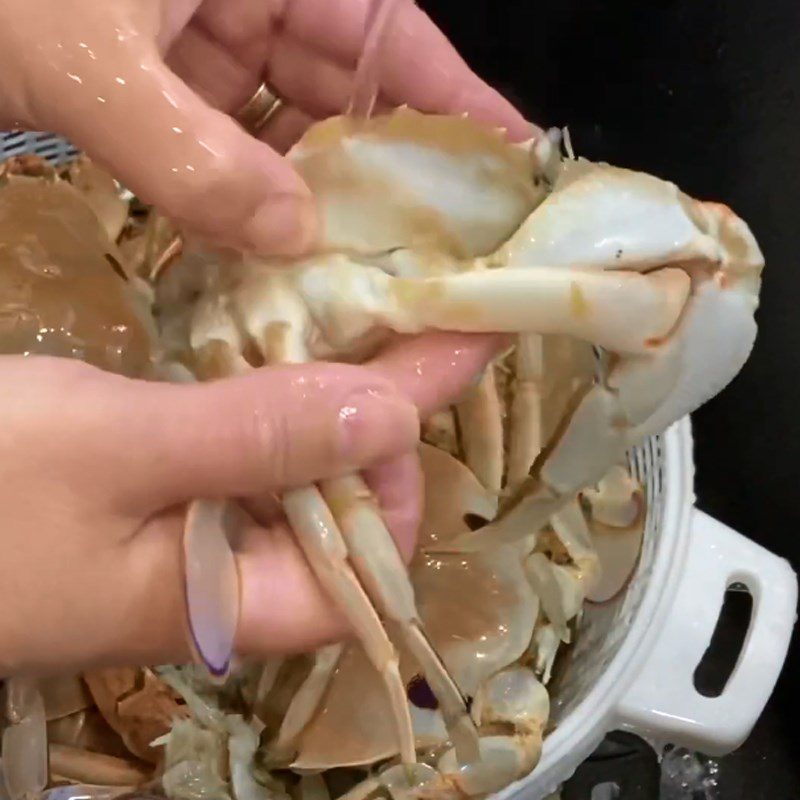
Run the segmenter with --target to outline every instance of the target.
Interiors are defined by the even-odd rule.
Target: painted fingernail
[[[380,389],[367,389],[351,396],[339,411],[339,425],[341,433],[342,456],[349,466],[360,468],[376,462],[408,451],[416,447],[420,437],[420,426],[417,410],[413,404],[403,398]]]

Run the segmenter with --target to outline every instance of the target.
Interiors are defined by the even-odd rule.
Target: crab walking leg
[[[258,680],[255,693],[256,700],[255,705],[257,705],[264,701],[273,688],[277,679],[279,673],[285,662],[284,656],[272,656],[266,662],[263,667],[262,672]]]
[[[348,563],[348,552],[340,531],[318,488],[312,486],[283,493],[282,505],[297,540],[319,582],[351,624],[369,659],[380,675],[386,687],[397,728],[399,750],[404,763],[416,762],[415,743],[404,683],[400,675],[397,654],[371,602]],[[235,368],[233,342],[241,348],[246,340],[255,344],[269,363],[296,363],[308,360],[308,353],[296,329],[276,323],[268,317],[259,319],[261,326],[244,326],[242,319],[234,319],[214,309],[204,308],[212,335],[207,339],[193,341],[194,351],[201,355],[211,349],[214,356],[214,364],[227,368]],[[342,649],[332,647],[318,653],[315,667],[291,705],[278,736],[276,750],[279,754],[288,749],[313,716],[336,667]],[[225,334],[216,339],[215,332]]]
[[[502,487],[504,460],[503,426],[501,406],[493,369],[490,365],[479,384],[457,408],[458,419],[466,463],[482,484],[490,491],[499,495]]]
[[[367,777],[338,800],[367,800],[374,797],[387,797],[391,800],[412,800],[429,797],[459,798],[486,797],[502,789],[531,771],[539,760],[542,748],[544,728],[549,716],[550,706],[548,692],[529,667],[512,666],[502,670],[486,680],[475,699],[474,712],[480,717],[482,725],[495,727],[509,733],[483,736],[479,742],[481,758],[467,764],[460,764],[452,748],[440,754],[435,767],[425,763],[409,767],[394,765]]]
[[[323,495],[339,524],[348,549],[351,563],[372,601],[383,615],[397,624],[405,644],[420,666],[439,704],[444,721],[460,761],[470,763],[479,756],[477,731],[470,717],[465,700],[445,666],[425,635],[416,607],[413,589],[405,566],[368,487],[359,476],[342,477],[321,483]]]
[[[49,766],[51,773],[71,782],[96,786],[123,787],[135,787],[141,785],[151,778],[151,771],[138,763],[72,746],[52,743],[49,748]],[[82,793],[76,796],[89,796]]]
[[[477,531],[462,535],[449,543],[448,548],[458,552],[468,552],[515,542],[525,535],[536,533],[556,514],[572,501],[580,489],[599,480],[611,464],[618,460],[634,442],[630,436],[632,427],[616,392],[598,383],[587,393],[570,419],[564,432],[541,467],[539,474],[522,485],[495,521]]]
[[[376,612],[348,563],[348,552],[340,531],[325,501],[316,486],[287,491],[283,496],[283,506],[290,524],[311,568],[325,590],[333,598],[352,626],[370,661],[380,674],[389,695],[390,705],[397,727],[398,742],[402,761],[409,764],[416,762],[415,743],[404,683],[400,675],[397,654]]]
[[[328,686],[341,657],[344,648],[344,644],[335,644],[319,649],[315,656],[315,662],[310,674],[294,696],[285,714],[275,742],[270,747],[270,756],[278,761],[287,760],[293,756],[293,747],[297,739],[310,721],[317,709]]]
[[[513,492],[527,477],[542,447],[542,407],[543,337],[537,334],[526,334],[519,337],[515,356],[516,362],[516,371],[509,425],[509,445],[508,468],[506,481],[507,489]]]

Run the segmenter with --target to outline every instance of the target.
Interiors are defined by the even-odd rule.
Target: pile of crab
[[[37,681],[20,676],[6,680],[2,761],[8,797],[119,797],[128,794],[242,800],[267,798],[484,797],[527,775],[537,764],[549,726],[550,696],[588,603],[605,603],[622,592],[637,564],[646,513],[643,491],[626,468],[626,452],[717,394],[740,371],[752,348],[763,258],[747,226],[724,206],[692,200],[665,180],[563,155],[555,133],[520,146],[466,119],[402,110],[363,123],[340,117],[313,126],[288,155],[318,200],[323,231],[316,252],[291,264],[204,249],[184,239],[169,222],[121,192],[113,180],[84,159],[60,171],[30,158],[0,164],[0,353],[46,353],[84,359],[106,369],[149,379],[208,380],[276,364],[324,359],[358,362],[369,358],[394,335],[437,330],[515,333],[514,345],[496,359],[467,397],[424,423],[419,452],[425,476],[425,511],[415,558],[406,568],[361,477],[353,475],[284,493],[283,509],[315,575],[352,624],[353,639],[304,655],[228,664],[238,610],[236,576],[217,506],[199,500],[189,508],[185,537],[188,610],[198,665],[107,670]]]

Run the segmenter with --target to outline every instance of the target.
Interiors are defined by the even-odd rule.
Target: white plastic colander
[[[694,508],[692,437],[688,418],[631,452],[629,459],[634,473],[646,489],[648,508],[642,556],[635,574],[624,593],[603,606],[587,605],[569,665],[552,701],[554,729],[545,742],[541,761],[533,773],[500,793],[495,800],[541,800],[564,783],[610,730],[626,730],[642,736],[659,750],[669,743],[714,756],[726,755],[744,742],[765,706],[783,667],[796,617],[797,577],[788,563]],[[743,584],[753,597],[752,616],[738,662],[721,695],[710,699],[696,692],[693,675],[707,648],[720,615],[726,591],[733,584]],[[0,160],[20,154],[37,154],[58,165],[76,157],[78,151],[63,139],[45,133],[0,133]]]

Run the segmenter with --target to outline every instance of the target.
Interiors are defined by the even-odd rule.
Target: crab
[[[303,799],[486,796],[535,769],[548,723],[548,690],[559,653],[573,641],[585,602],[605,602],[620,592],[636,566],[646,512],[644,494],[625,466],[626,451],[721,391],[745,363],[752,346],[763,258],[747,226],[723,205],[697,202],[655,177],[562,155],[557,132],[520,146],[470,120],[401,110],[365,121],[339,117],[314,125],[288,156],[316,196],[323,226],[316,252],[288,262],[203,250],[151,212],[144,224],[129,211],[127,223],[103,209],[111,183],[98,175],[83,188],[73,176],[6,168],[4,191],[26,192],[82,218],[88,273],[107,284],[108,318],[126,314],[132,334],[123,358],[107,361],[108,325],[91,329],[100,346],[62,352],[57,337],[37,351],[90,359],[103,368],[184,380],[211,380],[269,365],[323,359],[363,362],[396,335],[438,330],[514,334],[514,344],[489,367],[469,396],[425,423],[420,453],[426,484],[426,507],[417,554],[407,570],[363,479],[354,475],[283,493],[282,506],[313,572],[350,621],[356,638],[309,654],[238,666],[227,651],[236,626],[238,589],[225,530],[226,504],[196,500],[188,510],[185,542],[190,625],[214,636],[193,638],[203,667],[133,671],[120,683],[110,673],[86,677],[100,714],[130,755],[125,765],[158,782],[169,797],[261,798],[298,793]],[[29,741],[20,727],[30,718],[42,738],[41,691],[22,683],[28,705],[6,730],[10,741]],[[43,789],[40,746],[26,788]],[[86,301],[82,282],[65,284],[64,302]],[[5,352],[32,351],[22,335]],[[18,270],[22,249],[15,247],[9,267]]]
[[[0,354],[38,354],[80,359],[105,370],[135,377],[147,377],[151,372],[157,335],[149,309],[151,292],[144,282],[126,269],[126,262],[116,243],[127,223],[128,209],[111,178],[84,159],[59,172],[38,158],[24,157],[3,162],[0,169]]]
[[[429,558],[485,552],[487,558],[514,551],[552,523],[572,563],[558,564],[539,551],[529,555],[525,568],[558,639],[564,641],[587,590],[574,588],[588,578],[589,532],[580,508],[581,495],[623,462],[627,450],[689,412],[721,390],[738,372],[752,349],[763,256],[747,226],[725,206],[692,200],[673,185],[651,176],[561,155],[557,134],[518,147],[470,120],[402,110],[364,122],[341,116],[314,126],[287,156],[315,194],[322,220],[322,239],[315,253],[290,264],[245,256],[230,259],[194,251],[173,266],[159,286],[158,301],[166,352],[203,379],[241,373],[262,365],[324,359],[362,361],[394,335],[438,330],[517,333],[511,406],[505,420],[499,387],[504,378],[491,369],[450,421],[440,416],[438,434],[459,429],[465,463],[499,502],[498,511],[481,526],[423,546]],[[402,652],[410,651],[438,702],[444,725],[462,766],[480,759],[477,729],[458,677],[434,646],[398,553],[361,477],[351,476],[283,494],[284,510],[320,582],[345,612],[363,647],[363,654],[383,683],[401,762],[414,764],[418,743],[403,692]],[[292,734],[309,724],[343,654],[325,650],[301,691],[303,713],[293,720]]]

